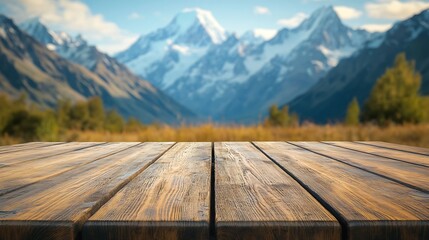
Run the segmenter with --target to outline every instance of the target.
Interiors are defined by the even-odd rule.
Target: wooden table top
[[[0,147],[0,239],[210,239],[429,239],[429,149],[379,142],[195,142],[184,143],[156,142],[141,143],[137,142],[103,143],[99,142],[71,143],[56,142],[52,143],[36,142]]]

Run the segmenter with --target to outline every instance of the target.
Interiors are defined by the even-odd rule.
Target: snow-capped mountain
[[[185,9],[179,14],[165,27],[148,34],[140,37],[130,48],[120,53],[115,57],[121,62],[127,65],[133,72],[151,80],[151,82],[162,89],[168,88],[180,76],[201,57],[205,55],[210,47],[220,44],[227,38],[227,34],[210,12],[198,8],[194,9]]]
[[[104,53],[98,52],[96,48],[88,45],[80,38],[73,39],[64,34],[58,34],[48,29],[38,21],[34,20],[23,25],[28,28],[33,37],[24,32],[14,24],[12,20],[0,14],[0,57],[1,61],[0,68],[0,92],[15,96],[22,92],[26,93],[31,101],[40,105],[53,108],[59,99],[68,99],[72,101],[84,100],[92,96],[100,96],[107,109],[115,109],[125,117],[133,116],[144,122],[159,122],[178,123],[194,116],[190,111],[178,104],[148,82],[135,76],[124,66]],[[75,55],[84,56],[93,63],[90,67],[73,63],[72,59],[66,59],[74,54],[63,57],[55,52],[63,46],[69,46],[70,50],[75,49]],[[91,55],[80,54],[86,49],[91,49]],[[76,49],[71,45],[76,42]]]
[[[293,29],[282,29],[273,37],[268,38],[255,30],[247,32],[239,37],[233,34],[227,34],[208,11],[198,9],[186,10],[178,15],[165,27],[142,37],[127,50],[117,55],[117,59],[129,66],[131,70],[149,80],[175,99],[201,116],[218,120],[246,122],[256,122],[259,116],[264,115],[270,105],[286,103],[310,88],[329,70],[337,65],[342,58],[349,56],[363,45],[373,35],[363,30],[355,30],[343,25],[341,21],[332,7],[322,7],[316,11],[299,26]]]
[[[104,57],[105,59],[110,58],[106,54],[99,52],[95,46],[91,46],[83,39],[81,35],[77,35],[75,38],[65,32],[55,31],[48,29],[38,18],[34,18],[19,24],[19,27],[24,31],[29,34],[41,43],[45,45],[48,49],[54,51],[61,56],[73,62],[84,66],[89,69],[93,70],[97,62],[97,61]]]
[[[363,47],[347,58],[343,59],[336,67],[332,69],[315,85],[305,93],[289,103],[290,109],[298,114],[301,118],[320,123],[343,121],[346,112],[347,106],[355,96],[362,105],[368,97],[372,88],[377,80],[383,75],[387,68],[392,67],[395,57],[402,52],[406,54],[407,59],[415,61],[416,70],[422,75],[421,93],[425,95],[429,95],[429,49],[427,46],[429,42],[429,10],[425,10],[409,19],[396,23],[391,29],[384,33],[378,35],[373,39],[365,43]]]
[[[172,97],[195,112],[203,116],[222,121],[256,122],[259,116],[263,115],[271,104],[284,104],[312,87],[329,69],[336,66],[341,59],[350,55],[374,35],[362,30],[354,30],[343,24],[332,7],[322,7],[316,11],[298,27],[291,29],[286,28],[277,32],[273,38],[256,30],[248,31],[239,37],[234,34],[226,34],[222,27],[218,26],[212,15],[203,10],[195,10],[179,14],[168,26],[142,37],[127,50],[116,57],[134,71],[160,87]],[[211,36],[206,32],[216,32],[223,38],[200,37],[192,31],[188,31],[190,25],[195,26],[205,26],[201,36]],[[203,25],[198,17],[200,12],[204,12],[215,24]],[[200,44],[193,42],[202,39],[210,39]],[[186,41],[182,41],[182,34],[186,34]],[[213,30],[208,31],[209,26],[216,26]]]
[[[341,21],[332,7],[322,7],[314,12],[311,16],[294,29],[283,29],[272,39],[263,43],[244,56],[244,65],[249,73],[249,78],[237,87],[235,96],[230,100],[225,109],[220,111],[217,118],[227,120],[243,122],[255,122],[265,115],[270,105],[275,104],[284,104],[308,90],[312,86],[343,58],[349,56],[363,45],[368,40],[375,36],[363,30],[355,30],[344,25]]]

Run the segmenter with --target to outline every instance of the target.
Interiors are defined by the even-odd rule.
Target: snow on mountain
[[[95,95],[102,97],[103,101],[108,108],[116,108],[124,117],[133,116],[144,122],[151,122],[155,121],[176,123],[194,118],[193,114],[189,110],[178,104],[148,82],[138,77],[129,71],[126,67],[110,56],[97,50],[97,48],[88,44],[80,35],[73,37],[63,32],[55,32],[50,30],[37,19],[32,19],[21,24],[19,27],[34,38],[31,38],[27,36],[22,38],[29,39],[34,39],[38,41],[37,48],[46,47],[41,55],[35,57],[42,58],[46,55],[51,56],[52,54],[57,61],[61,60],[66,65],[74,70],[65,70],[52,73],[47,71],[46,75],[53,74],[51,75],[60,74],[69,81],[71,86],[63,87],[87,97]],[[54,93],[49,92],[46,97],[56,98],[61,97],[67,97],[60,94],[57,96],[48,96]],[[51,84],[56,85],[55,76]],[[49,104],[54,104],[55,100],[51,100]],[[36,91],[49,90],[41,88]],[[84,82],[88,79],[92,81],[89,83]],[[38,100],[41,104],[46,101]],[[85,90],[90,86],[90,90]],[[69,98],[74,100],[77,98]]]
[[[91,46],[83,39],[81,35],[74,37],[64,32],[57,31],[53,31],[49,29],[37,18],[33,18],[20,24],[19,26],[22,30],[26,32],[43,44],[50,50],[54,51],[61,56],[73,62],[84,66],[89,69],[93,69],[95,67],[97,60],[97,56],[98,51],[95,46]]]
[[[355,30],[344,26],[332,7],[323,7],[317,10],[297,27],[291,29],[285,28],[278,31],[269,31],[257,29],[245,33],[239,37],[234,34],[227,34],[210,13],[200,9],[188,9],[179,14],[165,27],[141,37],[128,49],[116,56],[118,60],[126,64],[131,70],[147,79],[181,103],[200,115],[217,120],[240,120],[245,118],[257,120],[257,116],[264,114],[269,105],[274,103],[281,104],[289,101],[308,89],[331,68],[336,66],[342,58],[350,56],[374,35],[362,30]],[[232,116],[228,119],[223,116]]]
[[[134,72],[149,79],[158,87],[165,89],[173,84],[177,77],[183,75],[186,70],[200,58],[205,55],[210,47],[220,44],[226,39],[228,35],[209,11],[196,8],[192,9],[185,9],[180,13],[165,27],[148,34],[140,37],[130,48],[118,54],[116,57],[119,61],[125,64]]]
[[[273,104],[284,104],[306,91],[316,83],[328,70],[337,65],[342,58],[349,56],[362,46],[368,40],[374,35],[362,30],[355,30],[343,25],[341,21],[332,7],[322,7],[314,12],[311,16],[294,29],[283,29],[272,39],[263,43],[247,57],[244,62],[246,69],[251,69],[249,78],[238,87],[235,96],[231,99],[226,108],[219,112],[218,117],[227,116],[232,116],[229,121],[254,122],[258,120],[258,116],[264,116],[269,106]]]
[[[408,19],[396,23],[391,29],[384,33],[377,34],[349,57],[344,59],[335,67],[331,69],[311,88],[303,94],[289,103],[290,110],[296,113],[303,119],[318,123],[339,122],[343,120],[346,114],[347,106],[355,96],[362,105],[368,97],[375,83],[385,72],[389,68],[393,66],[395,57],[401,53],[405,53],[408,60],[414,61],[416,70],[422,77],[420,92],[424,95],[429,95],[429,48],[427,48],[429,40],[429,9],[422,12]]]
[[[267,41],[271,39],[277,34],[277,30],[269,29],[254,29],[244,33],[241,37],[240,35],[240,41],[244,43],[251,44],[261,43],[265,41]]]

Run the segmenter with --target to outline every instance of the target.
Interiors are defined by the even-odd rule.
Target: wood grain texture
[[[194,239],[208,239],[209,235],[210,175],[211,167],[211,143],[178,143],[122,189],[90,218],[84,226],[82,239]]]
[[[368,145],[376,146],[378,147],[390,149],[398,150],[406,152],[415,153],[429,156],[429,149],[427,148],[423,148],[419,147],[402,145],[391,143],[375,141],[370,141],[366,142],[358,141],[357,143]]]
[[[429,239],[429,194],[407,187],[379,176],[334,160],[308,151],[302,148],[283,142],[257,142],[256,145],[279,164],[288,172],[301,182],[301,184],[318,197],[323,203],[328,205],[338,218],[344,222],[345,239]]]
[[[25,161],[45,159],[45,158],[62,154],[82,149],[93,146],[99,145],[104,143],[86,142],[78,143],[72,142],[70,143],[66,143],[58,145],[51,145],[43,147],[40,147],[36,149],[28,149],[19,151],[7,154],[0,154],[0,167],[5,167],[14,164],[25,162]]]
[[[377,156],[391,158],[400,161],[418,165],[422,166],[429,167],[429,156],[401,151],[390,149],[382,148],[374,146],[351,142],[324,142],[324,143],[353,150],[358,151],[369,153]]]
[[[372,172],[384,176],[407,186],[415,188],[429,193],[429,168],[381,157],[376,156],[330,145],[316,142],[292,142],[296,145],[343,162]]]
[[[76,239],[83,223],[101,206],[125,185],[141,172],[172,145],[172,143],[144,143],[105,157],[101,160],[92,162],[51,178],[39,182],[7,194],[0,197],[0,233],[1,239]]]
[[[66,142],[28,142],[30,143],[25,143],[12,145],[0,146],[0,155],[5,153],[16,152],[23,150],[29,149],[42,148],[47,146],[51,146],[63,144]]]
[[[218,239],[341,239],[341,230],[339,224],[333,216],[315,199],[291,177],[282,170],[250,143],[240,143],[234,142],[224,143],[215,143],[215,182],[216,226]]]
[[[38,181],[63,173],[72,169],[91,162],[138,144],[139,143],[110,143],[106,145],[100,145],[56,156],[48,157],[47,158],[35,161],[29,161],[0,168],[0,196]]]

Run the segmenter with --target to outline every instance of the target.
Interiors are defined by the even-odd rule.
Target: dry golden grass
[[[198,126],[184,126],[180,127],[160,126],[149,126],[143,129],[133,132],[118,133],[98,132],[81,132],[71,131],[67,133],[63,140],[68,141],[323,141],[334,140],[355,141],[359,140],[364,141],[383,141],[416,146],[429,147],[429,124],[421,125],[415,125],[393,126],[382,128],[375,126],[368,126],[350,127],[339,125],[308,125],[291,128],[282,128],[258,126],[219,126],[211,124],[205,124]]]

